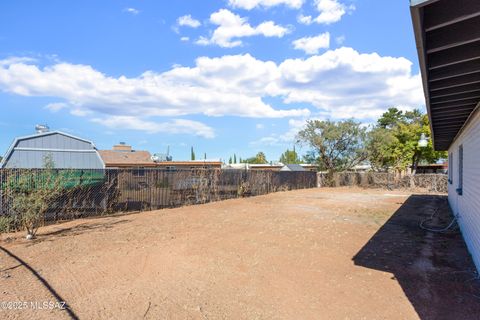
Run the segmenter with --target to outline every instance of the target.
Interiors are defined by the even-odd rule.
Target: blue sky
[[[0,104],[4,110],[0,123],[0,152],[4,153],[15,136],[31,134],[36,123],[46,123],[52,128],[93,140],[99,149],[107,149],[122,140],[139,149],[163,153],[168,145],[175,160],[189,159],[191,145],[198,155],[226,159],[234,153],[244,158],[264,150],[268,159],[276,162],[282,152],[295,143],[295,134],[308,119],[344,119],[352,117],[365,123],[372,123],[387,107],[396,106],[404,109],[423,108],[423,99],[408,1],[362,0],[236,0],[202,1],[20,1],[0,2]]]

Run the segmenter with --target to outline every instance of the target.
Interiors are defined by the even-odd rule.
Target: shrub
[[[15,228],[14,223],[14,219],[8,216],[0,216],[0,234],[3,233],[7,233],[14,230]]]

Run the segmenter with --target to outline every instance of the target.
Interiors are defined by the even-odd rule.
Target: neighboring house
[[[458,216],[458,222],[469,250],[478,269],[480,268],[480,130],[480,0],[448,0],[430,1],[412,0],[411,11],[427,108],[430,120],[433,143],[436,150],[449,150],[449,170],[448,197],[453,213]]]
[[[59,131],[47,131],[44,127],[43,131],[27,136],[16,138],[8,150],[0,163],[0,168],[41,168],[45,167],[46,159],[51,159],[55,168],[90,169],[104,169],[104,164],[94,144],[90,141]]]
[[[98,151],[104,163],[106,168],[152,168],[156,166],[156,163],[152,159],[151,154],[147,151],[143,151],[133,150],[131,146],[126,144],[122,142],[122,143],[113,146],[112,150],[100,150]]]
[[[448,171],[448,163],[444,163],[442,164],[433,164],[421,165],[417,165],[415,173],[418,174],[446,174]]]
[[[157,168],[164,168],[170,170],[177,170],[208,169],[222,169],[222,162],[218,159],[206,159],[204,160],[178,161],[164,161],[156,162],[155,164]]]
[[[279,170],[282,171],[297,172],[301,172],[308,171],[300,165],[298,164],[286,164]]]
[[[306,171],[310,171],[317,172],[318,170],[318,165],[314,164],[300,164],[300,166],[302,166]]]
[[[250,164],[246,163],[230,164],[225,165],[221,168],[226,169],[249,170],[263,170],[276,171],[280,171],[286,166],[282,163],[278,162],[277,163],[267,164]],[[297,170],[300,171],[319,171],[316,169],[318,169],[317,165],[311,164],[298,164],[305,170]]]
[[[266,164],[255,164],[243,163],[239,163],[237,164],[231,164],[225,165],[224,164],[223,169],[227,169],[248,170],[261,170],[278,171],[284,166],[282,163]]]

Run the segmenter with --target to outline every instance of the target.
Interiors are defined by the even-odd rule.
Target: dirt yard
[[[480,313],[480,288],[472,263],[458,231],[440,235],[421,230],[417,224],[436,208],[440,208],[438,217],[431,224],[445,225],[449,218],[444,196],[417,196],[399,192],[340,188],[300,190],[194,206],[110,217],[86,219],[41,228],[39,238],[33,241],[24,240],[21,234],[4,235],[0,243],[0,319],[9,319],[309,319],[475,319]],[[48,305],[59,300],[69,305],[68,312]],[[15,305],[23,310],[9,310],[16,306],[5,302],[23,302]]]

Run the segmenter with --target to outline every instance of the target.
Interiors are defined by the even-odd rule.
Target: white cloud
[[[197,28],[202,25],[200,21],[193,18],[192,17],[190,14],[179,17],[177,20],[177,25],[180,26],[185,26],[193,28]]]
[[[183,42],[187,42],[191,39],[189,37],[183,36],[185,37],[181,37],[180,40]]]
[[[282,78],[279,88],[286,91],[284,98],[284,103],[310,103],[333,118],[343,118],[354,117],[358,119],[364,119],[373,118],[379,115],[389,106],[404,106],[417,107],[424,104],[420,74],[412,75],[412,63],[405,58],[383,57],[375,53],[369,54],[361,54],[353,49],[344,47],[334,50],[330,50],[321,55],[313,56],[307,59],[287,59],[279,67]]]
[[[312,16],[306,16],[302,14],[301,14],[297,16],[297,21],[302,24],[309,25],[312,23]]]
[[[298,9],[303,5],[304,0],[229,0],[228,2],[231,7],[235,8],[239,8],[247,10],[251,10],[257,7],[263,7],[267,8],[279,5],[283,5],[282,4],[291,8]]]
[[[45,109],[50,110],[52,112],[57,112],[68,107],[68,104],[64,103],[50,103],[45,106]]]
[[[311,55],[318,53],[320,49],[328,49],[330,45],[330,34],[327,32],[317,36],[309,37],[304,37],[296,40],[292,42],[294,48],[298,50],[302,50],[306,53]]]
[[[137,9],[130,7],[128,8],[124,8],[123,11],[131,14],[136,15],[140,13],[141,12]]]
[[[127,129],[145,131],[149,133],[183,134],[191,134],[207,138],[215,138],[214,129],[200,122],[183,119],[176,119],[166,122],[161,122],[147,121],[137,117],[127,116],[111,116],[104,118],[96,118],[92,119],[93,122],[98,123],[113,129]]]
[[[314,18],[311,16],[305,16],[301,15],[297,17],[297,21],[304,24],[309,25],[314,22],[320,24],[331,24],[340,21],[345,14],[353,12],[355,10],[355,6],[352,4],[348,6],[338,0],[314,0],[315,7],[319,14],[318,16]]]
[[[287,28],[276,24],[272,21],[266,21],[254,27],[249,24],[248,19],[239,16],[226,9],[220,9],[220,10],[211,14],[210,19],[211,23],[218,26],[213,32],[210,38],[202,37],[199,38],[196,43],[200,45],[205,45],[214,44],[223,47],[230,48],[242,45],[242,41],[239,38],[261,35],[268,37],[276,37],[280,38],[291,31]]]
[[[257,118],[308,117],[312,106],[315,114],[321,114],[323,118],[341,119],[354,117],[360,120],[368,120],[377,117],[389,107],[410,108],[423,106],[424,102],[420,74],[412,74],[412,63],[404,58],[381,56],[375,53],[363,54],[351,48],[343,47],[304,59],[287,59],[280,63],[259,60],[248,54],[224,56],[215,58],[199,57],[192,67],[175,66],[162,73],[147,71],[136,77],[114,77],[103,74],[90,66],[62,63],[39,67],[36,62],[23,59],[0,60],[0,90],[18,95],[52,97],[65,103],[68,110],[73,114],[104,119],[121,116],[149,121],[155,117],[180,117],[185,115],[234,116]],[[275,98],[276,107],[266,102],[269,98]]]
[[[291,119],[288,121],[289,129],[285,132],[281,134],[273,134],[248,143],[252,146],[290,146],[296,143],[297,133],[304,128],[306,124],[307,118],[302,119]],[[309,118],[312,120],[317,118]]]
[[[339,45],[341,45],[345,42],[346,38],[344,35],[340,35],[342,36],[339,36],[335,38],[335,42]]]

